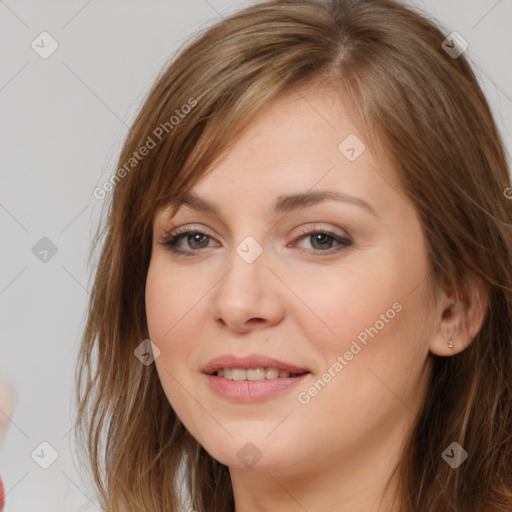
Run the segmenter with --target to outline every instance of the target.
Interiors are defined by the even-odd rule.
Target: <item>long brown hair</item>
[[[421,13],[392,0],[275,0],[250,6],[200,33],[158,77],[129,132],[112,179],[95,193],[108,209],[92,246],[101,246],[77,368],[78,434],[105,512],[169,512],[180,510],[180,475],[184,475],[193,508],[199,512],[225,512],[233,509],[233,494],[228,468],[211,457],[185,429],[164,395],[154,364],[145,366],[134,355],[135,347],[149,337],[145,313],[145,281],[151,254],[152,224],[156,211],[178,199],[236,142],[258,110],[273,99],[306,83],[338,91],[371,150],[385,154],[393,163],[411,203],[420,214],[427,243],[432,286],[451,286],[465,296],[470,278],[478,280],[486,289],[488,310],[483,325],[467,349],[451,357],[432,356],[434,361],[427,397],[398,467],[401,510],[439,512],[456,511],[511,512],[512,504],[512,204],[508,166],[502,142],[486,99],[464,53],[455,58],[441,45],[447,36]],[[441,452],[455,440],[469,453],[469,459],[455,470],[442,459]]]

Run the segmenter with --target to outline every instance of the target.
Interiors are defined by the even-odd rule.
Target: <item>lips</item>
[[[208,375],[212,375],[220,369],[243,369],[268,368],[274,368],[280,371],[287,372],[291,374],[302,374],[311,372],[307,368],[283,361],[267,356],[255,354],[243,357],[228,354],[217,357],[211,360],[201,371]]]
[[[269,356],[255,354],[247,356],[224,355],[213,359],[201,370],[210,389],[219,397],[233,403],[263,402],[275,397],[286,396],[286,392],[290,391],[310,376],[311,372],[306,368],[294,363],[282,361]],[[263,380],[262,376],[263,370],[265,373]],[[258,374],[254,380],[254,373]]]

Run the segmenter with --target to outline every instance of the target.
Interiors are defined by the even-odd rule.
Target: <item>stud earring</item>
[[[449,342],[448,346],[450,347],[448,348],[453,348],[454,344],[452,339],[450,339]]]

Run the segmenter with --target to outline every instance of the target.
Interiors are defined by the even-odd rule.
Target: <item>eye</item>
[[[174,254],[182,254],[188,256],[192,255],[190,250],[183,250],[180,246],[180,242],[185,239],[187,244],[190,244],[189,247],[195,249],[191,252],[198,252],[198,249],[202,249],[208,246],[207,241],[212,238],[208,235],[200,231],[187,228],[178,228],[177,230],[165,234],[163,239],[158,242]]]
[[[202,231],[186,228],[179,228],[174,231],[165,233],[159,243],[172,253],[187,256],[191,256],[208,247],[208,241],[214,239]],[[318,229],[303,232],[293,243],[306,239],[310,242],[313,248],[312,252],[328,254],[338,251],[352,244],[351,239],[326,230]],[[188,248],[183,249],[180,245],[181,240],[185,240]],[[333,243],[336,244],[333,251]]]
[[[314,251],[331,254],[332,253],[337,252],[352,244],[352,240],[350,238],[319,228],[305,232],[297,239],[300,240],[306,239],[311,245]],[[334,251],[333,248],[333,243],[334,245]]]

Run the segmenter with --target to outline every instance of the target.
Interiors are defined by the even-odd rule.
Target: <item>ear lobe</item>
[[[471,276],[464,282],[463,289],[440,294],[438,301],[438,315],[437,319],[438,325],[434,335],[429,343],[430,350],[433,354],[441,356],[450,356],[461,352],[469,346],[483,325],[488,308],[488,294],[484,283],[481,279]],[[448,346],[451,339],[453,343],[453,347]]]

